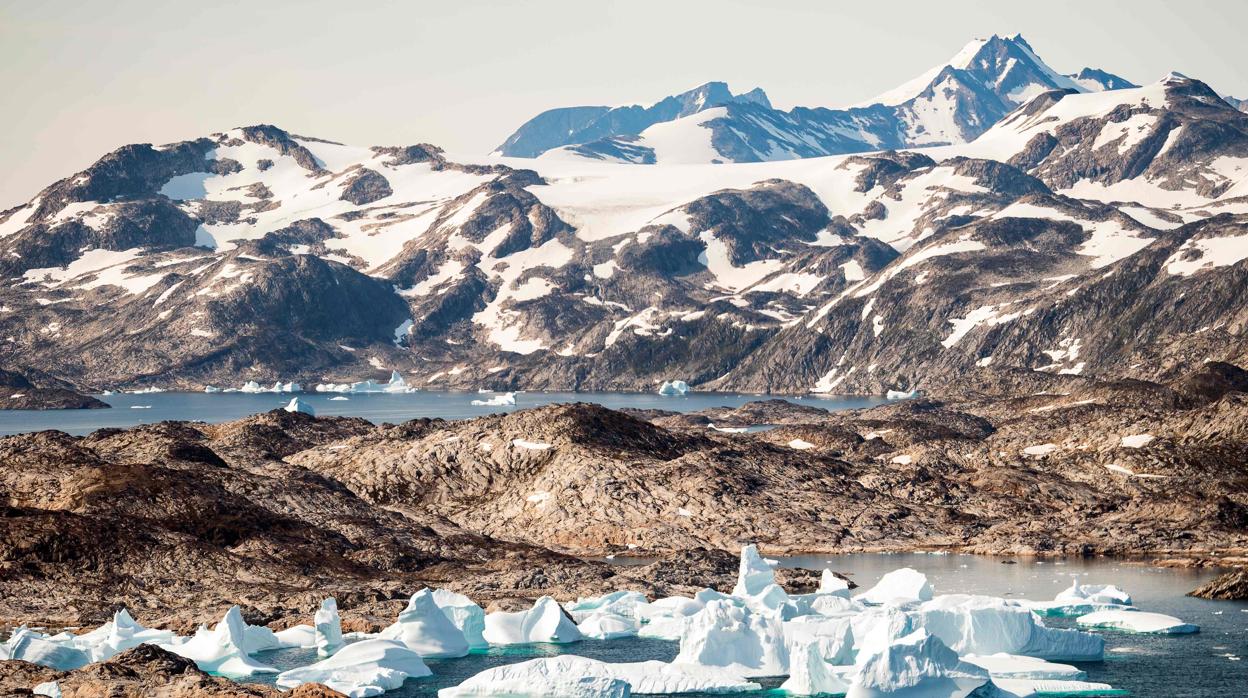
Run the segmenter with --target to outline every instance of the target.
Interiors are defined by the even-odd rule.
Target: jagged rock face
[[[0,409],[40,410],[47,409],[91,409],[108,408],[108,405],[93,397],[79,394],[60,385],[55,381],[41,385],[37,385],[24,375],[11,371],[0,369]]]
[[[1248,600],[1248,571],[1238,570],[1224,574],[1191,592],[1189,595],[1204,598],[1218,600]]]

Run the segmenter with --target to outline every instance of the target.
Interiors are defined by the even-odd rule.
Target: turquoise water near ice
[[[1102,559],[1077,559],[1050,561],[1012,560],[1016,564],[1004,564],[1004,558],[961,555],[898,554],[857,554],[784,558],[781,565],[817,569],[828,568],[845,573],[863,587],[869,587],[888,571],[908,565],[927,574],[937,593],[975,593],[1046,601],[1070,584],[1074,575],[1083,583],[1114,583],[1128,591],[1139,608],[1169,614],[1201,626],[1200,634],[1176,636],[1142,635],[1103,631],[1107,650],[1103,661],[1074,663],[1088,673],[1088,681],[1107,683],[1134,696],[1149,698],[1242,698],[1248,695],[1248,662],[1236,658],[1248,658],[1248,602],[1217,602],[1188,597],[1184,594],[1217,574],[1210,570],[1167,569]],[[433,698],[439,688],[452,686],[485,669],[537,657],[568,653],[614,662],[674,659],[679,648],[676,642],[637,638],[611,641],[586,641],[564,645],[539,644],[521,647],[498,648],[461,658],[428,661],[434,676],[408,682],[400,689],[385,695],[396,698]],[[315,662],[315,650],[278,650],[258,655],[259,662],[284,669]],[[1074,619],[1044,618],[1051,627],[1076,627]],[[780,679],[760,681],[765,689],[778,687]]]
[[[376,423],[396,423],[421,417],[453,419],[462,419],[556,403],[589,402],[612,408],[662,409],[687,412],[722,406],[737,407],[769,396],[727,393],[693,393],[678,398],[646,393],[587,392],[522,392],[517,394],[515,407],[473,406],[470,401],[490,396],[466,392],[421,391],[404,394],[346,394],[347,400],[332,400],[337,395],[325,393],[300,393],[298,398],[312,406],[318,416],[357,416]],[[193,420],[215,423],[233,420],[284,406],[290,401],[292,394],[270,394],[165,392],[161,393],[96,395],[113,408],[90,410],[0,410],[0,435],[54,429],[77,435],[84,435],[96,429],[108,427],[126,427],[168,420]],[[864,396],[807,396],[784,398],[795,402],[835,410],[867,407],[887,402],[883,398]]]

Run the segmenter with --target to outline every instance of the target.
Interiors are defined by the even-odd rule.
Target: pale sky
[[[547,108],[584,104],[648,103],[712,80],[726,80],[735,92],[762,86],[778,106],[844,106],[881,93],[948,59],[975,37],[1020,32],[1048,64],[1062,73],[1096,66],[1143,84],[1174,70],[1204,80],[1220,93],[1248,97],[1247,1],[1037,0],[1018,2],[958,0],[794,1],[697,0],[421,2],[105,0],[0,0],[0,89],[4,95],[0,150],[0,210],[24,201],[55,180],[84,168],[107,152],[126,143],[184,140],[252,123],[273,123],[291,132],[366,146],[432,142],[452,152],[488,153],[526,119]]]

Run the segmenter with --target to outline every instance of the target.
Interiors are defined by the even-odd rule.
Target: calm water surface
[[[298,393],[299,398],[311,405],[318,416],[357,416],[376,423],[397,423],[421,417],[463,419],[556,403],[591,402],[611,408],[662,409],[687,412],[722,406],[735,407],[771,396],[722,393],[696,393],[681,397],[668,397],[645,393],[573,392],[523,392],[516,395],[515,407],[472,406],[470,401],[494,395],[463,392],[421,391],[407,394],[366,394],[344,395],[348,400],[332,400],[337,395],[326,393]],[[169,420],[195,420],[213,423],[230,421],[286,405],[293,396],[289,394],[198,393],[168,392],[164,393],[96,395],[112,409],[31,411],[27,410],[0,410],[0,435],[55,429],[81,436],[103,427],[126,427]],[[855,396],[810,396],[786,398],[799,404],[814,405],[832,410],[868,407],[886,402],[883,398]]]
[[[1135,696],[1151,698],[1242,698],[1248,695],[1248,662],[1236,658],[1248,658],[1248,603],[1207,601],[1183,596],[1186,592],[1216,575],[1212,571],[1163,569],[1105,560],[1025,561],[1004,565],[1001,559],[975,556],[911,554],[812,556],[781,559],[781,565],[820,569],[826,567],[845,573],[865,588],[875,583],[884,573],[907,565],[927,574],[937,593],[979,593],[1010,598],[1049,599],[1070,584],[1073,575],[1083,583],[1114,583],[1126,589],[1140,608],[1174,615],[1202,627],[1198,635],[1165,636],[1102,632],[1107,641],[1104,661],[1076,664],[1088,674],[1088,681],[1108,683]],[[614,662],[674,659],[679,643],[649,639],[630,639],[613,641],[586,641],[565,645],[536,645],[514,648],[499,648],[457,659],[428,661],[434,676],[412,681],[386,696],[432,698],[439,688],[452,686],[485,669],[537,657],[568,653]],[[315,662],[314,650],[279,650],[259,655],[260,662],[284,669]],[[1055,627],[1075,627],[1074,619],[1045,618],[1045,624]],[[763,681],[764,688],[775,688],[781,681]]]

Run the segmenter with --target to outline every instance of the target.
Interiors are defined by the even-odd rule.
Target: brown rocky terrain
[[[1188,595],[1204,598],[1218,600],[1248,600],[1248,570],[1241,569],[1222,575],[1193,591]]]
[[[17,372],[0,369],[0,409],[27,410],[62,409],[90,409],[109,408],[107,404],[93,397],[80,394],[63,386],[57,381],[35,383],[27,376]]]

